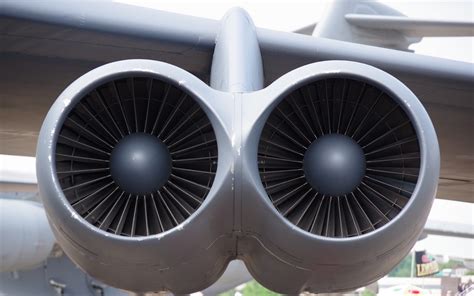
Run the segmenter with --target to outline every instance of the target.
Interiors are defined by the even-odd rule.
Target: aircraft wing
[[[404,16],[378,15],[348,13],[343,17],[349,24],[360,29],[366,30],[365,33],[370,32],[377,33],[382,31],[384,34],[388,30],[407,37],[458,37],[474,36],[474,29],[471,22],[461,21],[454,21],[436,20],[417,18],[411,18]],[[316,22],[293,31],[296,33],[307,35],[312,35],[317,25]],[[413,38],[413,43],[421,41],[419,39]]]
[[[0,87],[2,106],[0,113],[0,154],[34,155],[38,132],[45,114],[54,100],[67,85],[84,73],[102,64],[123,59],[140,58],[159,60],[181,67],[207,82],[216,38],[219,33],[220,22],[212,20],[176,14],[109,1],[98,1],[91,5],[73,1],[68,2],[46,1],[3,1],[0,5]],[[375,66],[395,76],[409,87],[423,103],[430,115],[437,131],[441,148],[442,168],[438,197],[473,202],[474,180],[474,170],[473,141],[471,136],[473,107],[474,79],[473,64],[419,55],[411,53],[298,34],[256,29],[263,60],[265,81],[267,85],[289,71],[309,63],[330,60],[347,60],[360,62]],[[375,19],[369,17],[359,18],[350,20],[360,26],[366,26]]]
[[[434,235],[463,238],[474,239],[474,228],[472,225],[459,223],[448,223],[444,221],[428,220],[425,226],[424,233]]]
[[[376,30],[384,30],[382,29],[401,31],[405,36],[416,37],[438,37],[442,36],[447,37],[451,37],[474,36],[474,29],[471,22],[456,21],[433,20],[417,18],[412,18],[401,16],[386,16],[374,15],[352,14],[345,15],[345,19],[350,23],[361,28]]]

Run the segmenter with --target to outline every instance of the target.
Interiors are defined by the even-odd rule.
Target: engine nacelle
[[[58,241],[68,256],[89,274],[110,285],[131,291],[146,292],[165,290],[179,294],[199,291],[215,282],[231,259],[242,259],[253,276],[268,288],[281,293],[346,291],[370,283],[385,275],[409,252],[422,230],[435,195],[439,172],[439,150],[435,132],[427,113],[413,93],[393,76],[368,65],[344,61],[321,62],[299,68],[283,76],[263,90],[236,94],[214,90],[186,71],[161,62],[142,60],[127,60],[102,66],[84,75],[69,86],[59,97],[48,114],[41,131],[37,154],[38,183],[48,217]]]
[[[31,269],[36,268],[42,264],[49,257],[54,245],[54,237],[50,229],[43,209],[41,205],[33,201],[9,199],[0,199],[0,237],[2,238],[0,244],[0,272],[11,272]]]
[[[156,291],[167,290],[176,293],[187,293],[203,289],[215,282],[226,267],[235,243],[232,237],[232,210],[220,196],[232,196],[231,157],[226,152],[232,147],[225,127],[226,123],[213,110],[212,103],[217,93],[194,76],[176,67],[155,61],[130,60],[109,64],[95,69],[76,80],[61,94],[50,110],[42,127],[37,150],[37,171],[39,188],[51,225],[59,243],[70,258],[89,274],[110,285],[132,291]]]
[[[436,193],[439,171],[439,148],[434,128],[423,106],[411,91],[393,76],[371,66],[347,61],[327,61],[304,66],[285,75],[257,95],[261,99],[256,105],[244,102],[242,115],[249,124],[243,127],[243,195],[242,203],[244,240],[239,249],[252,275],[262,284],[281,293],[308,291],[320,293],[352,290],[381,278],[407,255],[422,231]]]

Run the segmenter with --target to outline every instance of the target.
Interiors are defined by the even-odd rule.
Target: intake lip
[[[263,128],[259,146],[259,170],[262,183],[272,203],[283,217],[305,231],[320,236],[339,238],[359,236],[373,231],[392,221],[405,207],[412,195],[417,182],[420,169],[420,150],[417,134],[410,118],[396,97],[377,85],[356,76],[334,74],[312,80],[288,93],[271,112]]]
[[[178,294],[201,290],[210,285],[222,274],[228,261],[229,250],[235,245],[234,238],[223,235],[232,231],[232,208],[218,196],[231,194],[232,177],[230,171],[232,156],[222,152],[231,148],[228,128],[231,118],[217,111],[229,109],[223,101],[232,99],[230,95],[215,91],[189,72],[169,64],[148,60],[125,60],[103,65],[84,74],[69,85],[59,96],[50,109],[43,123],[38,140],[36,166],[40,193],[50,224],[57,241],[71,260],[90,275],[109,285],[132,291],[147,292],[165,289]],[[157,179],[166,177],[166,158],[159,166],[165,170],[153,170],[150,174],[157,182],[151,194],[142,194],[148,188],[140,186],[138,190],[119,184],[104,188],[109,183],[118,183],[118,176],[111,171],[111,163],[122,140],[121,132],[124,139],[130,139],[131,150],[142,149],[136,140],[145,142],[144,137],[157,139],[149,146],[158,147],[162,143],[167,146],[156,157],[171,154],[171,171],[161,187]],[[67,190],[73,181],[66,176],[71,164],[78,170],[94,165],[94,176],[74,176],[77,187]],[[91,197],[74,206],[72,198],[85,196]],[[78,156],[84,161],[94,159],[89,162],[72,162],[70,158]],[[99,201],[89,194],[101,189]],[[96,133],[97,137],[85,132],[83,128]],[[64,136],[77,142],[68,142]],[[94,181],[82,186],[87,180]],[[72,123],[71,118],[80,125]]]
[[[217,144],[215,135],[209,120],[197,102],[184,90],[169,83],[152,77],[130,75],[119,79],[110,80],[90,90],[81,98],[77,100],[60,128],[56,150],[56,173],[64,195],[76,212],[91,224],[105,231],[124,236],[147,236],[163,232],[177,226],[189,217],[204,201],[212,185],[217,167]]]

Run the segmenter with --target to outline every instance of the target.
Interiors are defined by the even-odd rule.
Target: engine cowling
[[[225,152],[230,145],[223,121],[210,109],[215,92],[192,75],[176,67],[155,61],[129,60],[105,65],[89,72],[71,84],[59,97],[47,115],[41,131],[37,154],[38,185],[49,219],[58,241],[68,256],[89,274],[113,286],[132,291],[156,291],[167,290],[176,293],[187,293],[205,288],[216,281],[227,265],[232,238],[228,234],[232,229],[232,220],[221,217],[232,217],[232,209],[225,206],[225,200],[215,199],[217,195],[231,195],[230,159]]]
[[[436,192],[439,173],[439,149],[434,128],[424,108],[412,92],[393,76],[371,66],[347,61],[330,61],[317,63],[299,68],[283,76],[259,94],[262,102],[253,107],[244,103],[243,115],[253,119],[243,128],[245,152],[243,156],[243,214],[243,230],[245,238],[241,250],[250,272],[262,284],[281,293],[294,293],[306,290],[319,293],[351,290],[381,278],[406,256],[421,233]]]
[[[427,113],[413,93],[393,76],[368,65],[344,61],[321,62],[299,68],[281,77],[261,91],[234,94],[214,90],[186,71],[161,62],[142,60],[127,60],[99,67],[76,80],[60,95],[48,114],[41,130],[37,154],[38,183],[48,218],[58,241],[68,256],[90,275],[112,286],[137,292],[168,291],[179,294],[200,291],[215,282],[231,259],[242,259],[253,276],[267,288],[281,293],[345,291],[356,288],[382,277],[407,254],[421,233],[435,195],[439,172],[439,150],[435,132]]]
[[[0,233],[2,238],[0,246],[0,272],[12,272],[37,268],[47,259],[54,247],[54,238],[50,229],[43,209],[41,205],[34,201],[7,199],[0,199]]]

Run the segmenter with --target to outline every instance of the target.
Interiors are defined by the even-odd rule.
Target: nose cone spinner
[[[165,184],[169,177],[171,170],[171,158],[168,149],[164,143],[156,137],[148,134],[140,133],[136,133],[127,136],[119,142],[112,152],[110,161],[111,175],[120,187],[127,192],[135,194],[144,194],[155,191]]]
[[[331,134],[320,137],[311,144],[304,156],[303,167],[305,175],[311,186],[321,193],[326,195],[335,196],[343,195],[352,192],[360,183],[365,173],[366,166],[364,153],[361,147],[351,138],[347,136],[339,134]]]

